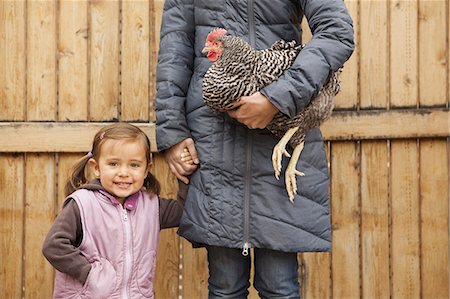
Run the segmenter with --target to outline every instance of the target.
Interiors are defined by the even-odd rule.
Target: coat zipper
[[[124,268],[123,266],[124,271],[122,288],[121,293],[121,298],[123,299],[128,298],[128,294],[127,290],[128,288],[131,270],[132,266],[131,255],[131,235],[130,222],[128,221],[128,217],[127,210],[123,208],[122,207],[125,232],[125,249]]]
[[[242,255],[247,256],[249,252],[249,248],[251,248],[251,244],[249,242],[249,233],[250,209],[249,205],[250,200],[251,180],[252,175],[251,171],[252,161],[253,139],[253,130],[247,130],[246,155],[246,163],[245,182],[244,205],[244,239],[243,246]],[[255,42],[254,1],[250,0],[248,2],[248,14],[249,36],[249,41],[252,46],[255,47],[256,41]]]

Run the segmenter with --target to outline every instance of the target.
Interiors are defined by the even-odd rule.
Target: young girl
[[[150,143],[148,137],[137,127],[124,123],[114,123],[101,129],[94,137],[92,150],[75,165],[73,173],[65,188],[67,197],[59,214],[44,241],[43,254],[56,270],[54,298],[153,298],[153,282],[156,264],[156,255],[158,244],[159,229],[178,226],[188,187],[181,182],[177,200],[158,198],[160,187],[155,177],[150,173],[151,161]],[[88,181],[86,173],[96,176],[94,180]]]

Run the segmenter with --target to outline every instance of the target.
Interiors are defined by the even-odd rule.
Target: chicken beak
[[[202,49],[202,53],[204,54],[208,54],[210,50],[210,48],[209,47],[205,47]]]

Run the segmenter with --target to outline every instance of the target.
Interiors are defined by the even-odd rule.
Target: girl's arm
[[[180,181],[178,181],[179,185],[179,190],[177,195],[177,199],[171,199],[159,198],[160,210],[160,229],[175,227],[179,226],[180,219],[182,214],[184,205],[187,195],[188,189],[188,185],[187,185]]]
[[[79,208],[74,200],[69,200],[65,205],[55,220],[53,225],[48,233],[44,242],[42,252],[46,258],[54,268],[73,277],[78,280],[84,285],[85,282],[91,268],[90,264],[87,260],[81,253],[79,249],[82,239],[82,226],[80,216]]]

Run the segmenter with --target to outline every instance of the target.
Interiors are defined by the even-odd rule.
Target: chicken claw
[[[297,194],[297,189],[296,176],[305,176],[305,174],[304,173],[297,170],[296,167],[298,161],[302,150],[303,150],[304,144],[303,142],[295,146],[292,156],[286,170],[285,174],[285,178],[286,188],[289,198],[289,199],[293,204],[295,194]]]
[[[291,128],[287,130],[285,134],[277,144],[275,145],[272,156],[272,163],[277,180],[279,180],[280,173],[282,168],[281,164],[282,160],[282,156],[290,157],[291,155],[287,152],[286,147],[286,146],[290,139],[298,129],[298,127],[294,127],[296,128]]]

